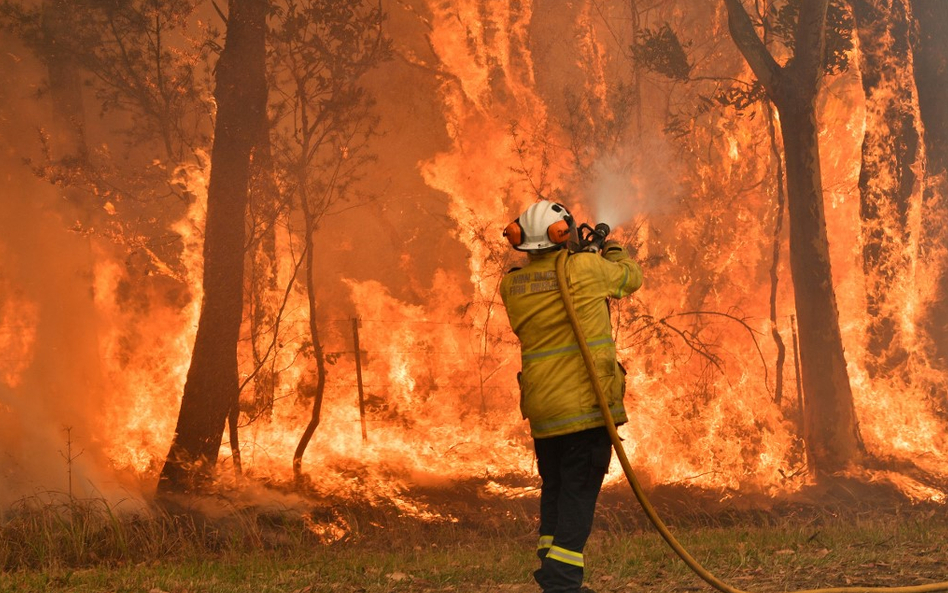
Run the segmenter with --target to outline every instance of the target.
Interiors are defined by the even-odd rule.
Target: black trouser
[[[540,544],[537,551],[542,566],[533,575],[545,593],[574,593],[580,590],[583,580],[584,566],[582,552],[591,530],[596,502],[611,458],[611,443],[605,426],[570,434],[535,440],[538,468],[542,480],[540,504]]]

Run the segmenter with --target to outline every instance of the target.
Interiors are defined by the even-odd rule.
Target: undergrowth
[[[0,515],[0,591],[77,592],[157,591],[166,593],[361,592],[535,592],[530,576],[534,566],[536,496],[489,498],[456,492],[428,493],[424,500],[365,503],[297,497],[275,504],[239,503],[222,495],[180,504],[112,504],[100,499],[81,500],[52,494],[23,499]],[[787,590],[858,583],[887,586],[948,580],[948,520],[943,507],[895,504],[886,507],[786,505],[767,508],[702,510],[700,505],[685,509],[679,499],[657,503],[673,532],[697,559],[726,581],[746,590]],[[598,591],[677,591],[704,588],[645,522],[630,495],[614,492],[603,496],[588,549],[587,581]]]

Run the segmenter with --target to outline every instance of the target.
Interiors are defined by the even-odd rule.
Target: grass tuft
[[[148,507],[129,513],[100,500],[60,499],[50,496],[26,498],[5,513],[0,530],[0,591],[55,592],[155,591],[167,593],[333,593],[536,592],[531,576],[534,567],[536,496],[491,499],[432,491],[417,503],[426,511],[414,516],[398,504],[296,499],[283,507],[239,505],[222,497],[186,508]],[[796,506],[779,509],[723,510],[713,513],[689,509],[663,512],[673,532],[700,562],[722,579],[739,588],[754,591],[785,591],[806,588],[854,585],[896,586],[948,580],[948,519],[942,507],[822,508]],[[597,591],[655,591],[710,590],[673,555],[627,497],[612,494],[604,497],[587,550],[587,584]]]

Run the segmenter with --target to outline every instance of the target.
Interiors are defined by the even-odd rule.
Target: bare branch
[[[740,0],[724,0],[728,13],[728,23],[732,38],[750,66],[756,76],[771,95],[778,84],[783,70],[775,60],[758,35],[748,14]]]
[[[639,316],[645,323],[644,327],[632,333],[637,334],[646,331],[656,331],[657,327],[678,337],[691,351],[705,359],[724,375],[723,360],[721,356],[714,351],[713,345],[703,340],[696,332],[676,326],[671,321],[677,318],[686,317],[715,316],[739,323],[750,335],[761,362],[764,373],[765,386],[769,381],[769,372],[764,355],[757,337],[760,333],[748,324],[746,319],[727,312],[698,310],[671,314],[661,318],[648,315]]]

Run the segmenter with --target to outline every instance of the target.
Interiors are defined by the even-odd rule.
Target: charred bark
[[[918,182],[916,172],[922,158],[915,84],[911,76],[912,66],[910,9],[907,0],[851,0],[860,43],[862,83],[866,100],[866,130],[863,142],[859,187],[868,319],[867,368],[871,376],[889,375],[906,362],[911,345],[904,343],[899,321],[902,301],[895,301],[893,287],[910,275],[913,256],[908,247],[912,244],[909,217]]]
[[[918,29],[914,54],[914,71],[924,132],[924,143],[927,161],[926,187],[924,191],[923,236],[921,242],[926,255],[938,254],[948,240],[948,231],[944,223],[948,207],[948,102],[945,98],[945,90],[948,85],[948,3],[942,0],[912,0],[912,8]],[[933,338],[935,363],[942,369],[948,369],[948,299],[943,297],[931,305],[926,318],[927,331]],[[948,295],[948,261],[940,262],[942,270],[936,291],[938,295]],[[941,407],[948,410],[948,400],[942,398]]]
[[[820,167],[816,99],[822,77],[825,28],[828,0],[803,0],[796,32],[794,58],[783,68],[777,63],[757,34],[741,0],[726,0],[731,36],[774,103],[780,115],[786,165],[790,242],[790,262],[798,320],[804,403],[804,436],[811,467],[820,479],[862,461],[863,447],[859,435],[840,331],[836,299],[832,279]]]
[[[948,83],[948,4],[942,0],[912,0],[912,7],[918,30],[914,54],[915,78],[918,89],[921,116],[925,126],[924,136],[929,172],[938,177],[943,189],[948,180],[944,177],[948,171],[948,105],[944,93]],[[948,200],[948,193],[942,192],[942,200]]]
[[[245,251],[245,221],[251,152],[255,142],[258,123],[265,115],[266,94],[265,65],[266,0],[231,0],[225,44],[217,68],[217,86],[215,92],[218,107],[211,164],[204,251],[204,296],[191,363],[188,373],[174,438],[158,482],[159,492],[178,492],[192,490],[207,482],[218,457],[225,420],[238,399],[238,383],[236,350],[243,305],[243,263]]]

